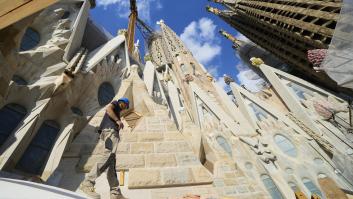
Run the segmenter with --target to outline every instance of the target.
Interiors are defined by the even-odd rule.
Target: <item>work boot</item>
[[[88,181],[83,181],[80,185],[80,190],[86,194],[88,196],[93,199],[99,199],[101,198],[99,194],[95,192],[94,184],[92,182]]]
[[[120,189],[116,190],[111,190],[110,195],[110,199],[127,199],[127,198],[123,196],[120,190]]]

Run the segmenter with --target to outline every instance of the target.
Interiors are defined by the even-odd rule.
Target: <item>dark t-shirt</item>
[[[98,130],[99,134],[103,129],[106,129],[111,128],[116,130],[116,131],[120,130],[118,128],[118,126],[115,121],[111,118],[109,116],[106,111],[102,121]],[[113,110],[117,117],[120,119],[120,115],[121,109],[118,103],[118,101],[114,100],[116,101],[111,102],[111,105],[112,103],[114,107]]]

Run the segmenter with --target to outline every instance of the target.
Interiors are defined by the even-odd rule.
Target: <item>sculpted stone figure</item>
[[[259,138],[255,137],[240,137],[240,140],[250,146],[251,149],[258,155],[259,155],[261,160],[267,164],[272,163],[277,160],[277,157],[273,154],[272,150],[268,148],[268,144],[264,142],[262,142]]]

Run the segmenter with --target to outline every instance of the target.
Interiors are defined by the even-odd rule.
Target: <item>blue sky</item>
[[[238,73],[237,69],[237,65],[241,64],[233,49],[230,41],[222,37],[218,32],[221,28],[239,37],[244,37],[216,16],[206,11],[205,7],[209,4],[216,7],[220,6],[205,0],[137,0],[137,4],[139,11],[139,17],[153,28],[157,28],[156,22],[161,19],[179,35],[187,46],[191,50],[198,61],[203,64],[216,79],[218,83],[224,86],[222,74],[228,74],[235,78]],[[127,28],[129,9],[129,0],[96,0],[97,6],[91,12],[91,18],[98,24],[102,26],[114,36],[119,29]],[[142,54],[144,50],[143,40],[138,30],[136,32],[136,39],[140,40]]]

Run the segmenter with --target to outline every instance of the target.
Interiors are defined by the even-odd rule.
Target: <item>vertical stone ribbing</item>
[[[317,73],[307,59],[307,51],[313,49],[327,48],[331,41],[338,20],[342,2],[338,1],[287,0],[237,0],[232,3],[220,0],[214,0],[214,2],[223,4],[228,10],[223,11],[210,7],[207,9],[220,17],[226,22],[260,46],[280,58],[288,64],[294,66],[295,72],[299,73],[308,79],[321,84],[333,90],[339,90],[336,83],[329,78],[325,73]]]
[[[303,3],[283,1],[268,1],[264,2],[255,0],[249,1],[239,0],[235,7],[240,11],[240,10],[244,12],[249,16],[253,16],[263,21],[268,22],[268,26],[271,25],[275,27],[268,27],[271,28],[285,28],[293,34],[298,34],[304,37],[310,38],[316,42],[328,45],[332,37],[335,26],[338,19],[340,9],[337,2],[337,6],[328,6],[319,2],[314,3],[310,2]]]
[[[313,75],[311,68],[307,67],[309,64],[305,57],[305,53],[297,49],[302,49],[304,48],[299,46],[299,45],[284,38],[279,39],[276,35],[282,35],[281,32],[271,32],[263,27],[259,27],[251,23],[251,21],[246,21],[241,17],[233,17],[234,20],[230,21],[226,20],[226,21],[240,32],[245,35],[251,40],[277,56],[283,60],[290,65],[297,66],[296,70],[302,71],[304,73],[311,74],[315,78],[320,79],[324,81],[326,79],[326,75],[321,73],[314,73]],[[263,37],[263,34],[269,35],[267,37]]]

